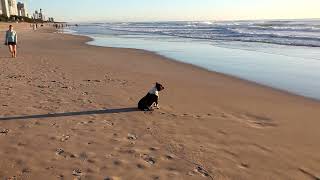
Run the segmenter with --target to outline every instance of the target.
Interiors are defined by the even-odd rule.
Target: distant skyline
[[[59,21],[77,22],[88,21],[175,21],[192,20],[196,21],[209,20],[245,20],[268,19],[297,19],[320,18],[320,0],[233,0],[20,0],[27,3],[30,15],[37,9],[43,8],[46,15],[54,17]]]

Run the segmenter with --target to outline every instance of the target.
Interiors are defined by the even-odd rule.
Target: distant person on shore
[[[34,22],[33,25],[32,24],[33,27],[34,32],[36,29],[36,24]]]
[[[17,54],[17,35],[16,31],[13,30],[13,26],[11,24],[8,31],[6,31],[5,44],[6,45],[9,47],[9,50],[12,56],[12,58],[16,58]]]

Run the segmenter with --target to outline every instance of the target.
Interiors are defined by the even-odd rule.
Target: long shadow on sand
[[[73,112],[57,113],[53,113],[37,115],[16,116],[8,117],[4,117],[0,118],[0,121],[19,120],[37,119],[50,118],[66,117],[73,116],[92,115],[106,114],[125,113],[131,112],[135,112],[140,111],[136,108],[117,108],[119,109],[115,109],[97,110],[89,111]]]

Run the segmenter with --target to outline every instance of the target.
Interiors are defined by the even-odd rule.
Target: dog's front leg
[[[156,98],[155,107],[156,109],[160,109],[159,104],[159,98],[158,97]]]
[[[160,109],[160,107],[158,103],[155,103],[154,106],[156,109]]]

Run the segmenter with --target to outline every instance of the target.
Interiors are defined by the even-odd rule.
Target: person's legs
[[[17,56],[17,46],[15,45],[13,45],[13,57],[16,58]]]
[[[13,49],[13,45],[9,45],[9,50],[11,54],[12,57],[14,57]]]

